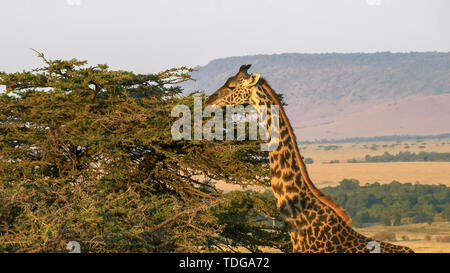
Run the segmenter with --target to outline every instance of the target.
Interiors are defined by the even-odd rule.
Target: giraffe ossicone
[[[355,231],[351,226],[351,218],[342,207],[318,190],[311,181],[297,146],[296,138],[285,112],[276,94],[266,81],[257,74],[249,74],[248,70],[252,65],[241,65],[238,73],[227,80],[223,86],[207,98],[205,105],[211,105],[226,106],[248,104],[254,105],[257,110],[262,104],[268,108],[273,105],[278,106],[280,114],[278,133],[279,137],[279,144],[277,148],[269,151],[270,172],[272,189],[280,214],[286,223],[293,247],[293,252],[369,252],[368,244],[373,244],[374,240]],[[410,248],[396,245],[385,242],[378,242],[381,252],[413,252]],[[276,129],[271,126],[272,112],[268,111],[265,119],[268,129],[268,133]]]

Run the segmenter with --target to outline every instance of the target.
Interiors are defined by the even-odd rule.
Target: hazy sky
[[[417,51],[450,51],[450,0],[147,0],[0,0],[0,71],[10,72],[37,67],[41,64],[29,48],[34,48],[45,53],[50,58],[70,58],[87,59],[91,64],[106,63],[112,67],[140,72],[156,72],[170,67],[203,65],[216,58],[253,54],[269,54],[290,52],[309,53],[336,52],[365,52],[388,51],[398,52]]]

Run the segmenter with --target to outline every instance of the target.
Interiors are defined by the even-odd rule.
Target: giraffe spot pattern
[[[334,210],[316,197],[307,184],[301,172],[300,164],[292,150],[297,146],[296,137],[290,134],[288,129],[289,121],[282,118],[279,122],[279,146],[270,146],[269,159],[272,188],[280,214],[286,222],[291,239],[294,252],[368,252],[366,246],[372,239],[366,237],[352,229]],[[227,105],[247,104],[252,103],[250,99],[252,92],[256,91],[256,96],[259,100],[260,105],[267,105],[278,104],[280,111],[284,111],[271,87],[261,78],[256,84],[246,85],[251,77],[247,72],[248,66],[242,66],[238,74],[228,79],[225,85],[215,93],[210,96]],[[395,245],[384,242],[380,242],[382,252],[413,252],[409,248]],[[269,127],[268,132],[272,130],[271,126],[272,122],[271,112],[269,110],[264,119]],[[222,98],[217,98],[220,94]]]

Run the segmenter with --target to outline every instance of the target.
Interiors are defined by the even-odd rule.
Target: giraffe
[[[206,99],[205,104],[222,106],[246,104],[253,104],[259,113],[259,105],[266,105],[268,110],[273,105],[277,105],[279,109],[279,142],[278,147],[269,153],[270,176],[272,189],[280,214],[287,226],[294,252],[369,252],[372,246],[377,246],[380,252],[414,252],[407,247],[400,246],[384,242],[377,242],[355,231],[351,226],[351,218],[338,204],[318,190],[310,180],[307,170],[299,151],[293,130],[282,106],[275,93],[266,81],[257,74],[247,74],[251,65],[242,65],[238,73],[234,76],[229,78],[224,85]],[[264,119],[268,126],[268,131],[271,131],[271,112],[269,111]]]

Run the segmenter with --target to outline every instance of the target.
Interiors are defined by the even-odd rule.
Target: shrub
[[[314,162],[312,158],[305,158],[304,163],[307,164],[313,164]]]
[[[348,212],[353,219],[353,224],[360,227],[366,223],[381,223],[393,225],[415,223],[429,223],[450,220],[450,206],[449,202],[450,192],[450,187],[443,185],[426,185],[407,183],[401,183],[393,180],[390,184],[369,183],[361,186],[358,180],[352,179],[343,179],[338,186],[330,187],[326,187],[322,189],[324,193],[337,202]],[[360,216],[367,213],[368,217],[362,217]]]
[[[390,231],[382,231],[377,233],[373,236],[373,240],[374,239],[378,241],[396,241],[396,234],[394,232]]]
[[[329,145],[327,146],[319,145],[320,148],[323,148],[324,151],[337,150],[342,148],[342,146],[338,145]]]
[[[442,242],[446,243],[450,242],[450,236],[446,235],[448,236],[442,236],[436,237],[436,241],[438,242]]]

